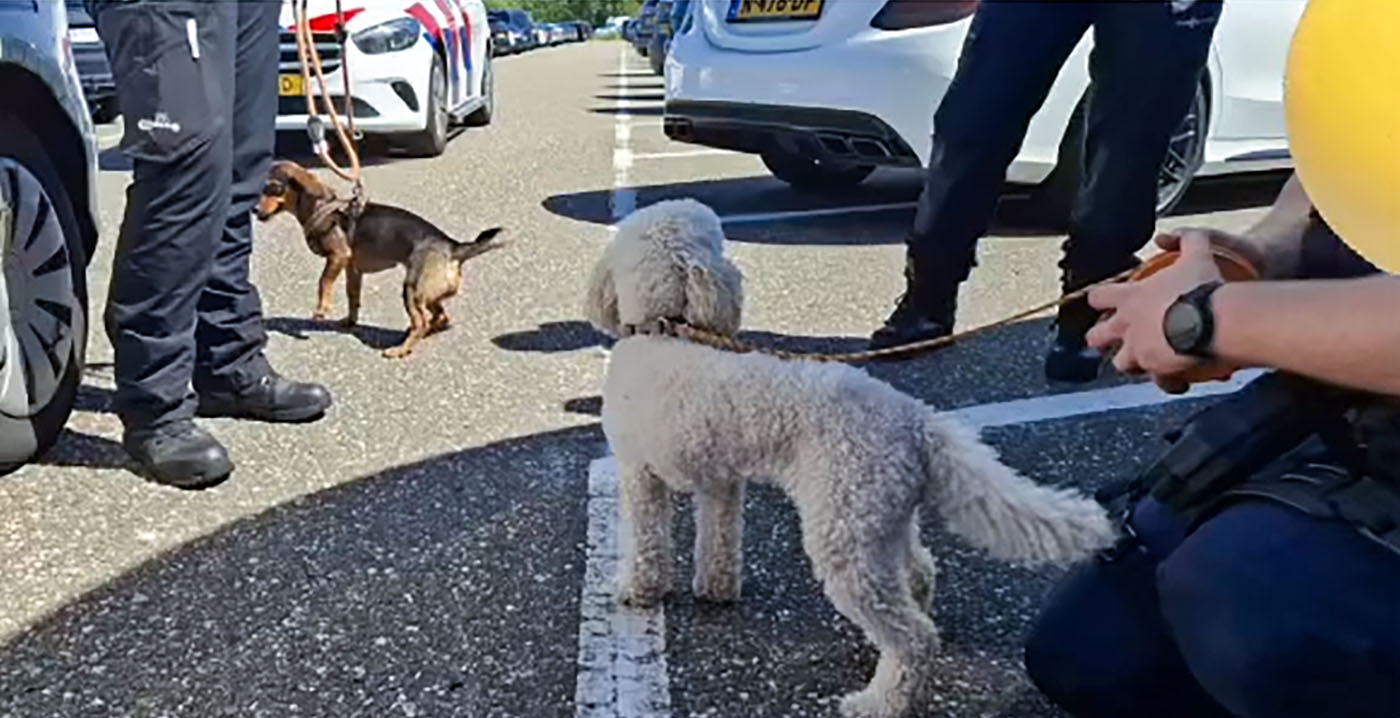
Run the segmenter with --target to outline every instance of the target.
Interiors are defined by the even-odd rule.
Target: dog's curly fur
[[[728,353],[669,337],[640,335],[620,339],[612,350],[604,388],[603,427],[620,467],[623,519],[631,539],[618,582],[618,600],[639,606],[660,602],[671,588],[671,491],[693,492],[696,524],[694,594],[712,601],[736,601],[742,590],[742,500],[745,481],[768,481],[783,489],[797,507],[805,551],[829,599],[881,652],[871,684],[841,701],[845,717],[902,717],[927,698],[929,672],[940,643],[930,613],[935,568],[932,554],[919,542],[918,511],[935,511],[953,533],[996,557],[1017,562],[1071,563],[1113,542],[1114,530],[1102,506],[1073,492],[1037,485],[1008,468],[970,429],[858,369],[844,365],[779,360],[765,355]],[[584,313],[599,330],[617,337],[623,327],[670,317],[730,335],[741,325],[742,274],[724,255],[722,227],[714,212],[698,202],[682,200],[649,205],[624,220],[590,276]]]

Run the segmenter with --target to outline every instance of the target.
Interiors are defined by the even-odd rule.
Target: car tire
[[[48,451],[56,442],[73,410],[84,367],[88,322],[86,275],[87,259],[74,205],[42,143],[16,116],[0,110],[0,238],[3,261],[5,318],[20,317],[23,327],[6,323],[0,333],[0,474],[10,473]],[[23,248],[11,248],[23,236]],[[47,205],[48,211],[40,216],[39,210]]]
[[[485,65],[483,76],[481,81],[483,102],[482,106],[466,117],[465,122],[468,126],[479,127],[487,126],[492,122],[494,115],[494,72],[493,63],[488,59]]]
[[[426,108],[426,123],[424,129],[408,137],[403,144],[410,154],[421,157],[439,157],[445,150],[450,119],[447,112],[446,77],[442,60],[436,57],[432,64]]]
[[[659,42],[654,39],[649,47],[647,56],[650,67],[653,73],[658,76],[663,76],[666,56],[666,50],[663,42]]]
[[[848,189],[859,184],[873,172],[875,166],[826,162],[793,154],[781,149],[771,149],[760,154],[762,161],[774,176],[799,190],[826,191]]]
[[[1055,169],[1031,194],[1033,220],[1047,229],[1068,229],[1070,217],[1079,186],[1084,157],[1087,100],[1081,100],[1071,117],[1060,146]],[[1159,216],[1166,215],[1176,207],[1184,196],[1202,163],[1209,115],[1205,84],[1199,84],[1187,114],[1173,133],[1173,138],[1159,171],[1159,189],[1156,211]]]

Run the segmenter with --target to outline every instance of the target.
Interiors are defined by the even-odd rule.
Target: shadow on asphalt
[[[509,351],[546,353],[574,351],[603,344],[606,337],[593,329],[592,325],[582,321],[557,321],[541,324],[537,328],[504,334],[493,338],[492,343],[498,347]]]
[[[892,204],[912,204],[918,200],[922,187],[920,173],[909,171],[880,171],[860,186],[839,192],[800,192],[768,175],[636,186],[638,207],[669,199],[692,198],[707,204],[723,217]],[[901,244],[913,220],[913,207],[902,207],[885,211],[771,219],[754,222],[734,222],[726,225],[726,236],[734,242],[777,245],[852,246]],[[1193,215],[1268,206],[1289,174],[1272,172],[1198,180],[1170,216]],[[988,234],[998,236],[1054,236],[1063,233],[1064,219],[1047,215],[1022,188],[1009,187],[998,204]],[[610,188],[550,196],[541,205],[555,215],[595,224],[611,224]]]
[[[99,469],[131,469],[135,466],[119,443],[107,438],[79,432],[65,428],[61,433],[55,445],[45,454],[37,458],[33,463],[38,465],[64,467],[75,467]]]
[[[622,114],[633,116],[662,116],[664,113],[664,107],[659,105],[644,107],[629,107],[625,108],[613,107],[595,107],[587,109],[589,112],[597,114],[607,114],[611,115]]]
[[[353,327],[346,327],[331,319],[322,320],[294,317],[272,317],[265,320],[266,330],[300,340],[307,340],[310,333],[334,333],[351,335],[370,348],[381,350],[400,344],[405,336],[405,331],[364,324],[358,324]]]
[[[0,647],[0,716],[143,715],[260,718],[290,716],[406,715],[483,718],[490,716],[572,717],[576,668],[578,599],[584,564],[584,476],[602,438],[595,425],[514,439],[434,457],[361,477],[233,523],[146,562],[64,606]]]
[[[658,92],[639,92],[627,95],[621,94],[602,94],[594,95],[595,99],[609,101],[620,101],[624,100],[634,102],[662,102],[666,99],[664,93]],[[636,88],[630,87],[623,89],[642,90],[645,88]],[[638,108],[627,108],[630,110]]]

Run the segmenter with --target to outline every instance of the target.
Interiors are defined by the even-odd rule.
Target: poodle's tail
[[[998,559],[1022,563],[1071,563],[1113,543],[1116,532],[1103,506],[1073,491],[1036,484],[1002,463],[993,449],[980,441],[974,430],[950,416],[929,413],[924,430],[930,477],[929,495],[950,531]]]

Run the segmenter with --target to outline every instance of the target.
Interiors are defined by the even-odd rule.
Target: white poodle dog
[[[671,490],[694,493],[696,533],[693,592],[706,601],[733,601],[741,595],[742,500],[745,481],[767,481],[779,486],[797,507],[806,554],[829,599],[881,652],[869,686],[842,699],[843,716],[892,718],[906,715],[928,697],[930,669],[940,642],[930,612],[935,570],[932,554],[919,542],[918,511],[935,511],[953,533],[998,558],[1019,562],[1072,562],[1112,543],[1115,532],[1102,506],[1073,492],[1037,485],[1009,468],[968,428],[854,367],[721,351],[656,333],[656,320],[667,319],[730,335],[739,330],[742,300],[742,274],[724,255],[719,217],[699,202],[684,200],[653,204],[626,218],[590,275],[585,314],[597,328],[619,339],[611,353],[603,395],[602,427],[619,464],[626,552],[618,581],[618,599],[633,606],[659,603],[672,587]]]

